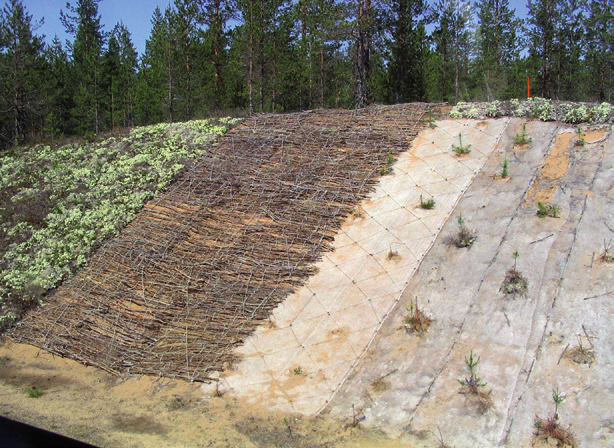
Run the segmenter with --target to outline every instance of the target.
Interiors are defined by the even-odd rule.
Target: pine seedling
[[[462,138],[462,133],[459,133],[459,145],[453,145],[453,148],[457,155],[462,155],[467,154],[471,152],[471,144],[465,145],[463,145]]]
[[[520,145],[524,145],[529,143],[533,140],[532,139],[531,137],[527,135],[526,128],[526,123],[523,124],[523,129],[521,134],[516,134],[515,139],[516,144]]]
[[[434,208],[435,204],[435,202],[434,198],[430,198],[426,200],[423,200],[423,197],[421,193],[420,198],[420,207],[423,209],[429,210]]]
[[[501,177],[503,178],[507,178],[508,176],[508,170],[509,162],[506,156],[501,166],[502,168]]]

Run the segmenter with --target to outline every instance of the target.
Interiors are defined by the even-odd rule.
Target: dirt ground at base
[[[340,421],[328,416],[311,418],[297,415],[270,412],[256,406],[244,404],[230,396],[214,397],[203,397],[199,384],[190,384],[184,381],[143,376],[117,377],[94,367],[87,367],[74,361],[54,356],[33,346],[0,341],[0,415],[46,429],[102,447],[138,448],[143,447],[282,447],[305,448],[354,447],[410,448],[408,443],[392,440],[374,431],[352,426],[352,420]],[[39,398],[30,398],[28,392],[33,388],[41,389],[43,393]]]

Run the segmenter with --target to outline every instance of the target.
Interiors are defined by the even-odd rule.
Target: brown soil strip
[[[546,204],[552,201],[558,185],[558,181],[567,173],[570,165],[570,144],[575,134],[567,132],[556,135],[555,139],[550,149],[547,157],[538,177],[534,180],[529,189],[525,200],[523,204],[524,209],[532,207],[539,202]]]
[[[607,132],[607,129],[603,128],[601,129],[595,129],[589,130],[585,132],[585,142],[588,143],[593,143],[602,139],[606,136]]]
[[[571,140],[573,137],[573,133],[561,133],[556,136],[554,142],[546,159],[545,164],[541,171],[541,179],[546,182],[551,182],[559,179],[566,174],[569,168],[570,160],[570,156],[569,149]]]

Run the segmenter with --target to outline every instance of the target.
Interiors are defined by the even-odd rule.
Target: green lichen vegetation
[[[55,287],[67,277],[86,265],[90,256],[103,241],[115,235],[132,220],[147,201],[166,188],[186,165],[207,151],[207,146],[239,120],[226,118],[218,120],[201,120],[172,124],[165,123],[133,129],[122,137],[113,136],[95,141],[53,146],[40,145],[14,148],[0,155],[0,330],[8,327],[27,309],[39,303],[47,291]]]

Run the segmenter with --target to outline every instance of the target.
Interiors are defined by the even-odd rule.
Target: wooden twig
[[[561,354],[557,362],[557,365],[559,365],[561,360],[562,360],[562,359],[566,352],[569,347],[570,343],[569,345],[569,342]]]
[[[585,297],[581,300],[587,300],[597,298],[604,296],[605,296],[614,292],[614,291],[610,291],[600,294],[587,297]]]
[[[555,233],[553,233],[549,235],[540,239],[534,241],[529,244],[533,244],[538,243],[547,239],[555,235],[553,234]]]

